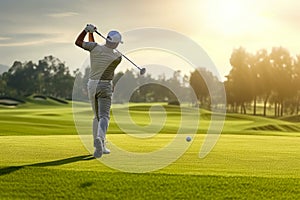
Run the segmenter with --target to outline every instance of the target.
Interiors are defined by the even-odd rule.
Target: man
[[[116,31],[110,31],[107,36],[105,45],[100,45],[94,42],[93,32],[97,30],[95,26],[88,24],[85,28],[80,34],[77,38],[75,44],[85,50],[90,51],[90,62],[91,68],[89,76],[88,87],[88,93],[94,115],[93,124],[93,135],[95,151],[94,152],[94,158],[100,158],[104,154],[109,154],[110,150],[106,148],[105,142],[106,138],[106,134],[109,123],[112,92],[113,88],[112,84],[112,80],[114,76],[114,71],[120,62],[122,57],[121,54],[114,50],[118,45],[122,42],[120,33]],[[84,39],[87,33],[89,33],[89,42],[85,42]]]

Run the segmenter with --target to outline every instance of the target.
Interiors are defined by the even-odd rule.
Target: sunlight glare
[[[250,5],[248,1],[230,0],[217,0],[215,1],[211,1],[207,5],[209,9],[208,10],[207,19],[210,26],[227,35],[235,35],[240,34],[246,31],[250,30],[250,28],[256,25],[257,19],[257,15]]]

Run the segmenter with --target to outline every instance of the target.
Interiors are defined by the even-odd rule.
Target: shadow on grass
[[[0,170],[0,176],[12,173],[25,167],[42,167],[53,166],[57,166],[72,163],[82,161],[86,161],[90,160],[95,159],[93,156],[89,155],[84,155],[82,156],[77,156],[64,159],[58,160],[53,161],[45,162],[38,163],[25,165],[19,166],[14,166],[2,168]]]

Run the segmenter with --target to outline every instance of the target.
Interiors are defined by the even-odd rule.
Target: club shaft
[[[120,52],[116,49],[116,51],[117,51],[126,59],[136,67],[141,70],[142,69],[138,66],[126,56]]]
[[[120,50],[114,49],[119,53],[132,64],[137,68],[140,70],[142,69],[138,66],[126,56],[119,51]],[[95,31],[99,36],[106,40],[106,37],[105,37],[100,33],[97,31]]]

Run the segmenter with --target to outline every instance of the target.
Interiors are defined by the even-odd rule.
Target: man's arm
[[[75,42],[75,46],[76,45],[82,48],[84,47],[82,46],[84,41],[84,39],[87,33],[84,29],[79,35],[76,40]]]
[[[90,37],[93,41],[94,39],[92,34],[96,29],[96,27],[95,26],[91,24],[87,24],[87,25],[84,30],[80,33],[75,42],[76,45],[82,48],[83,48],[83,45],[84,39],[88,31],[90,33],[89,38],[90,41]]]
[[[89,33],[89,42],[95,42],[94,38],[93,33]]]

